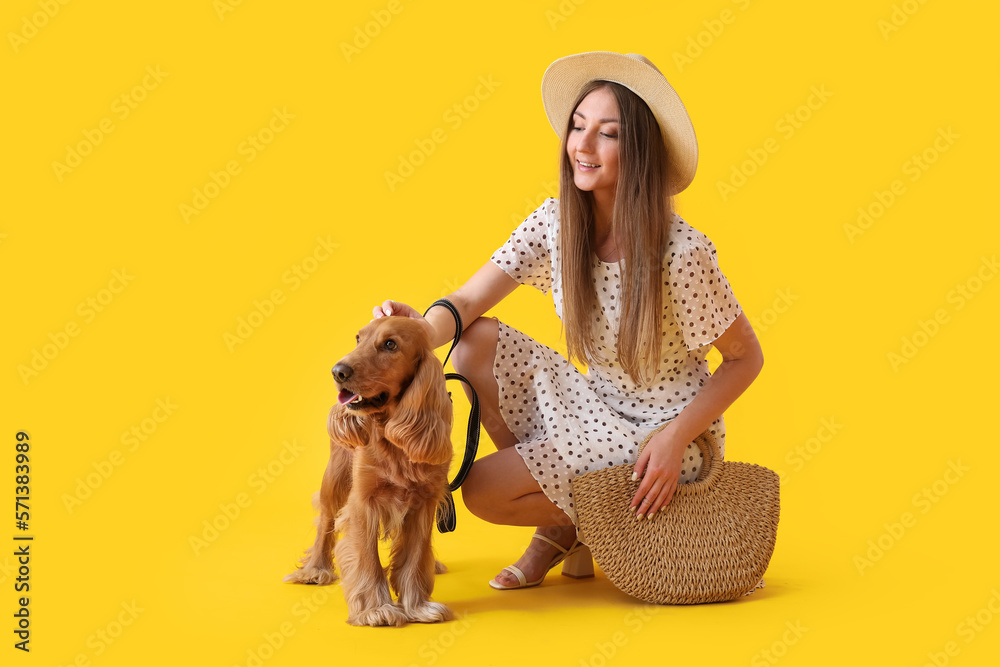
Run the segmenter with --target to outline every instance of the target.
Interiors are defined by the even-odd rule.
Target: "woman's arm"
[[[723,360],[695,398],[683,408],[679,415],[647,443],[635,466],[635,472],[642,482],[631,504],[640,517],[648,517],[669,503],[673,496],[678,482],[682,456],[688,444],[707,429],[752,383],[762,369],[763,359],[761,347],[745,314],[741,314],[713,344],[722,354]]]
[[[459,311],[464,327],[466,327],[497,304],[520,284],[493,262],[489,261],[458,289],[446,297]],[[373,317],[378,318],[389,315],[406,316],[424,320],[429,328],[429,334],[433,347],[438,347],[453,340],[455,331],[455,321],[450,311],[443,307],[437,307],[430,310],[425,318],[417,311],[403,303],[388,300],[373,309]]]

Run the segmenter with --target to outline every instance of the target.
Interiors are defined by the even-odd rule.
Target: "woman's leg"
[[[493,373],[499,330],[498,322],[491,318],[479,318],[466,328],[451,358],[456,370],[470,381],[479,398],[483,425],[499,451],[480,459],[475,463],[462,487],[462,498],[472,513],[489,522],[505,525],[538,525],[538,532],[568,549],[575,541],[576,531],[569,517],[546,497],[514,446],[518,440],[506,426],[499,409],[499,388]],[[515,565],[522,571],[528,581],[534,581],[543,575],[546,567],[558,552],[555,548],[541,540],[531,540],[528,549]],[[508,572],[501,572],[496,579],[501,585],[512,586],[518,583],[516,577]]]
[[[482,519],[495,524],[519,526],[573,526],[569,516],[549,500],[531,474],[516,448],[510,447],[491,454],[476,461],[461,488],[465,504],[472,513]]]
[[[499,330],[499,325],[496,319],[480,317],[464,330],[460,342],[455,348],[451,358],[456,371],[468,379],[479,398],[482,424],[498,450],[514,447],[518,439],[509,430],[501,415],[499,405],[499,388],[493,373]],[[462,383],[467,396],[471,400],[468,387]]]
[[[538,526],[536,532],[567,548],[575,543],[577,532],[568,515],[556,506],[544,494],[514,447],[509,447],[477,460],[461,488],[462,496],[467,508],[475,515],[488,522],[504,525]],[[515,564],[529,582],[535,581],[544,575],[550,563],[559,552],[555,547],[541,540],[531,539],[526,551]],[[518,586],[518,577],[507,571],[501,571],[494,577],[501,586]]]

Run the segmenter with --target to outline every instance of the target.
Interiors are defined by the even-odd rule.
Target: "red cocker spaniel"
[[[286,582],[328,584],[337,580],[332,557],[337,559],[351,625],[400,626],[410,622],[439,622],[453,618],[449,607],[430,600],[435,572],[445,569],[433,557],[431,542],[436,510],[447,492],[449,467],[453,453],[451,441],[452,409],[441,364],[434,355],[423,326],[411,318],[383,316],[360,330],[355,350],[334,365],[333,372],[340,394],[327,419],[332,451],[319,494],[320,515],[316,540],[295,572],[284,577]],[[392,540],[388,582],[378,555],[378,539]],[[399,598],[394,603],[389,586]],[[338,543],[336,532],[343,533]]]

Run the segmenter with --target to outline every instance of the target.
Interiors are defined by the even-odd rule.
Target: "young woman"
[[[763,365],[760,346],[718,263],[714,244],[673,212],[672,197],[691,183],[697,162],[697,143],[687,112],[669,83],[648,59],[635,54],[591,52],[558,59],[546,70],[541,90],[548,119],[562,140],[559,199],[547,199],[463,286],[449,296],[467,327],[452,357],[455,368],[470,380],[481,399],[483,424],[498,450],[476,462],[461,490],[466,505],[474,514],[493,523],[539,527],[525,554],[489,583],[498,589],[539,585],[549,569],[565,559],[577,575],[593,573],[589,551],[577,541],[570,480],[579,474],[612,465],[634,463],[641,483],[631,504],[638,521],[652,516],[670,502],[678,483],[695,480],[702,458],[692,439],[710,429],[725,450],[723,411],[752,383]],[[569,355],[588,364],[584,375],[564,357],[496,319],[482,316],[522,283],[551,293],[565,330]],[[432,308],[425,318],[405,304],[387,300],[373,310],[373,316],[402,315],[423,320],[436,347],[454,337],[455,319],[445,307]],[[705,359],[711,345],[720,351],[724,362],[710,375]],[[638,456],[638,445],[652,430],[668,423]]]

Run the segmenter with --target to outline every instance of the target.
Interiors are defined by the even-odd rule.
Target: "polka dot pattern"
[[[649,432],[676,417],[710,378],[706,357],[710,344],[739,316],[741,309],[717,263],[715,248],[707,237],[674,214],[664,266],[662,357],[657,379],[649,385],[637,385],[619,366],[616,349],[620,290],[619,265],[594,258],[593,278],[600,303],[593,316],[604,362],[593,365],[583,374],[561,354],[501,322],[493,371],[499,386],[501,412],[509,429],[518,439],[517,449],[547,497],[576,521],[569,481],[576,476],[596,469],[637,461],[639,444]],[[549,198],[523,222],[490,259],[517,281],[551,294],[558,313],[562,317],[558,255],[558,200]],[[700,450],[691,443],[683,456],[681,483],[695,480],[703,463]],[[725,427],[721,415],[710,427],[725,453]]]
[[[685,344],[690,351],[707,345],[719,337],[740,314],[741,309],[732,292],[728,282],[718,268],[715,246],[704,235],[693,231],[689,233],[681,232],[681,237],[668,242],[669,266],[668,278],[664,284],[664,292],[669,295],[675,320],[682,333]]]
[[[513,232],[507,242],[490,259],[522,284],[529,285],[538,289],[544,294],[548,293],[551,287],[551,256],[549,251],[550,245],[554,246],[559,233],[556,228],[550,236],[549,229],[549,221],[558,214],[558,200],[550,197],[524,221],[520,227]]]

